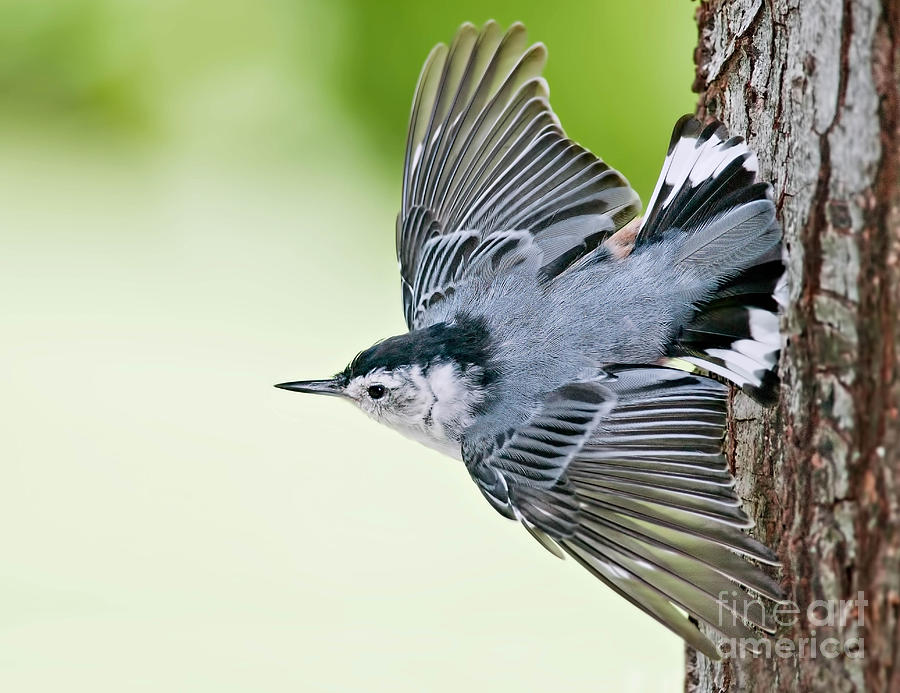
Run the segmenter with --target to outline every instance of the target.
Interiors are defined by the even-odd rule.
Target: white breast
[[[431,365],[426,374],[419,367],[412,372],[411,379],[415,388],[417,402],[407,410],[407,414],[416,411],[418,415],[411,417],[407,416],[386,422],[407,436],[456,459],[461,459],[460,444],[463,432],[473,423],[475,406],[483,400],[483,392],[476,382],[476,373],[461,374],[457,366],[451,363]]]

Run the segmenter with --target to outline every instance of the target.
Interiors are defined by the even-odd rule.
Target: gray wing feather
[[[608,413],[615,404],[615,396],[603,385],[597,382],[578,382],[565,385],[549,393],[544,399],[539,409],[520,427],[489,438],[464,439],[462,447],[464,461],[469,469],[489,469],[503,478],[506,488],[532,487],[550,489],[557,485],[569,464],[587,442],[601,417]]]
[[[678,635],[690,645],[711,659],[719,659],[719,653],[711,641],[706,637],[664,596],[660,592],[611,561],[605,559],[590,546],[586,546],[579,542],[573,542],[565,548],[569,554],[592,574],[624,598]]]
[[[583,255],[635,216],[641,205],[625,179],[588,151],[567,139],[549,104],[547,84],[540,75],[547,57],[543,44],[527,45],[524,26],[515,24],[503,35],[495,22],[488,22],[481,30],[464,23],[449,47],[440,45],[431,52],[420,75],[411,112],[404,165],[402,203],[397,222],[397,251],[401,272],[405,315],[410,329],[428,325],[428,309],[453,292],[454,284],[462,280],[475,248],[470,243],[436,242],[445,236],[476,230],[481,241],[491,234],[510,231],[528,231],[535,242],[528,247],[537,268],[576,249]],[[574,223],[564,234],[559,231],[567,220]],[[544,246],[543,231],[553,229]]]
[[[729,637],[753,638],[755,627],[772,633],[774,625],[750,591],[772,601],[784,598],[777,582],[747,559],[777,566],[773,553],[742,531],[753,524],[742,510],[721,448],[724,434],[727,388],[712,380],[670,369],[653,367],[610,367],[607,378],[597,383],[608,391],[607,401],[613,404],[598,416],[587,439],[581,443],[561,470],[531,472],[491,462],[505,480],[508,497],[517,517],[539,528],[560,548],[627,599],[712,657],[718,657],[714,646],[693,626],[679,608]],[[541,420],[538,414],[523,430]]]

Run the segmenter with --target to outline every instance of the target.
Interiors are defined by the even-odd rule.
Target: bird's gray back
[[[700,278],[673,266],[671,259],[675,244],[663,241],[619,261],[589,260],[550,280],[534,270],[540,262],[525,262],[506,274],[470,277],[443,306],[441,320],[452,321],[462,315],[480,318],[488,331],[494,363],[503,382],[502,398],[492,403],[492,415],[513,421],[527,415],[544,394],[566,383],[593,378],[602,366],[610,364],[645,364],[660,361],[675,332],[690,314],[692,304],[712,288]]]

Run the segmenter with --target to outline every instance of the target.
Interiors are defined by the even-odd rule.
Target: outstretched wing
[[[527,45],[525,28],[517,22],[504,35],[493,20],[479,30],[469,23],[461,26],[449,47],[438,44],[425,61],[415,92],[410,118],[403,176],[402,205],[397,221],[397,251],[401,274],[405,317],[411,330],[428,324],[428,308],[444,299],[463,278],[473,256],[489,254],[492,261],[482,267],[513,266],[527,256],[555,273],[594,248],[639,212],[640,200],[622,176],[584,148],[567,139],[548,101],[548,87],[541,75],[547,52],[542,44]],[[504,237],[505,232],[529,232],[524,249],[522,236]]]
[[[683,613],[704,621],[729,638],[756,638],[753,627],[774,631],[764,605],[742,587],[773,601],[784,598],[777,583],[747,559],[777,565],[775,555],[742,531],[752,525],[732,487],[734,483],[721,449],[725,426],[727,388],[710,379],[661,367],[614,367],[605,379],[592,384],[603,403],[592,410],[584,395],[571,406],[572,416],[547,415],[572,385],[557,390],[531,421],[493,446],[484,443],[482,457],[471,456],[480,448],[474,444],[463,445],[464,460],[482,491],[503,514],[520,519],[546,548],[570,555],[611,588],[713,659],[719,656],[715,647]]]

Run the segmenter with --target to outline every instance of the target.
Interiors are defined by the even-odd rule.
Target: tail
[[[776,371],[780,347],[778,308],[786,284],[781,249],[781,231],[775,217],[770,185],[756,181],[757,159],[740,137],[729,137],[726,128],[716,121],[704,127],[695,119],[686,115],[676,123],[665,162],[635,243],[635,249],[675,237],[680,239],[674,261],[712,283],[713,291],[695,305],[695,313],[684,323],[669,348],[670,365],[688,366],[732,382],[760,403],[769,404],[775,400],[779,380]]]

